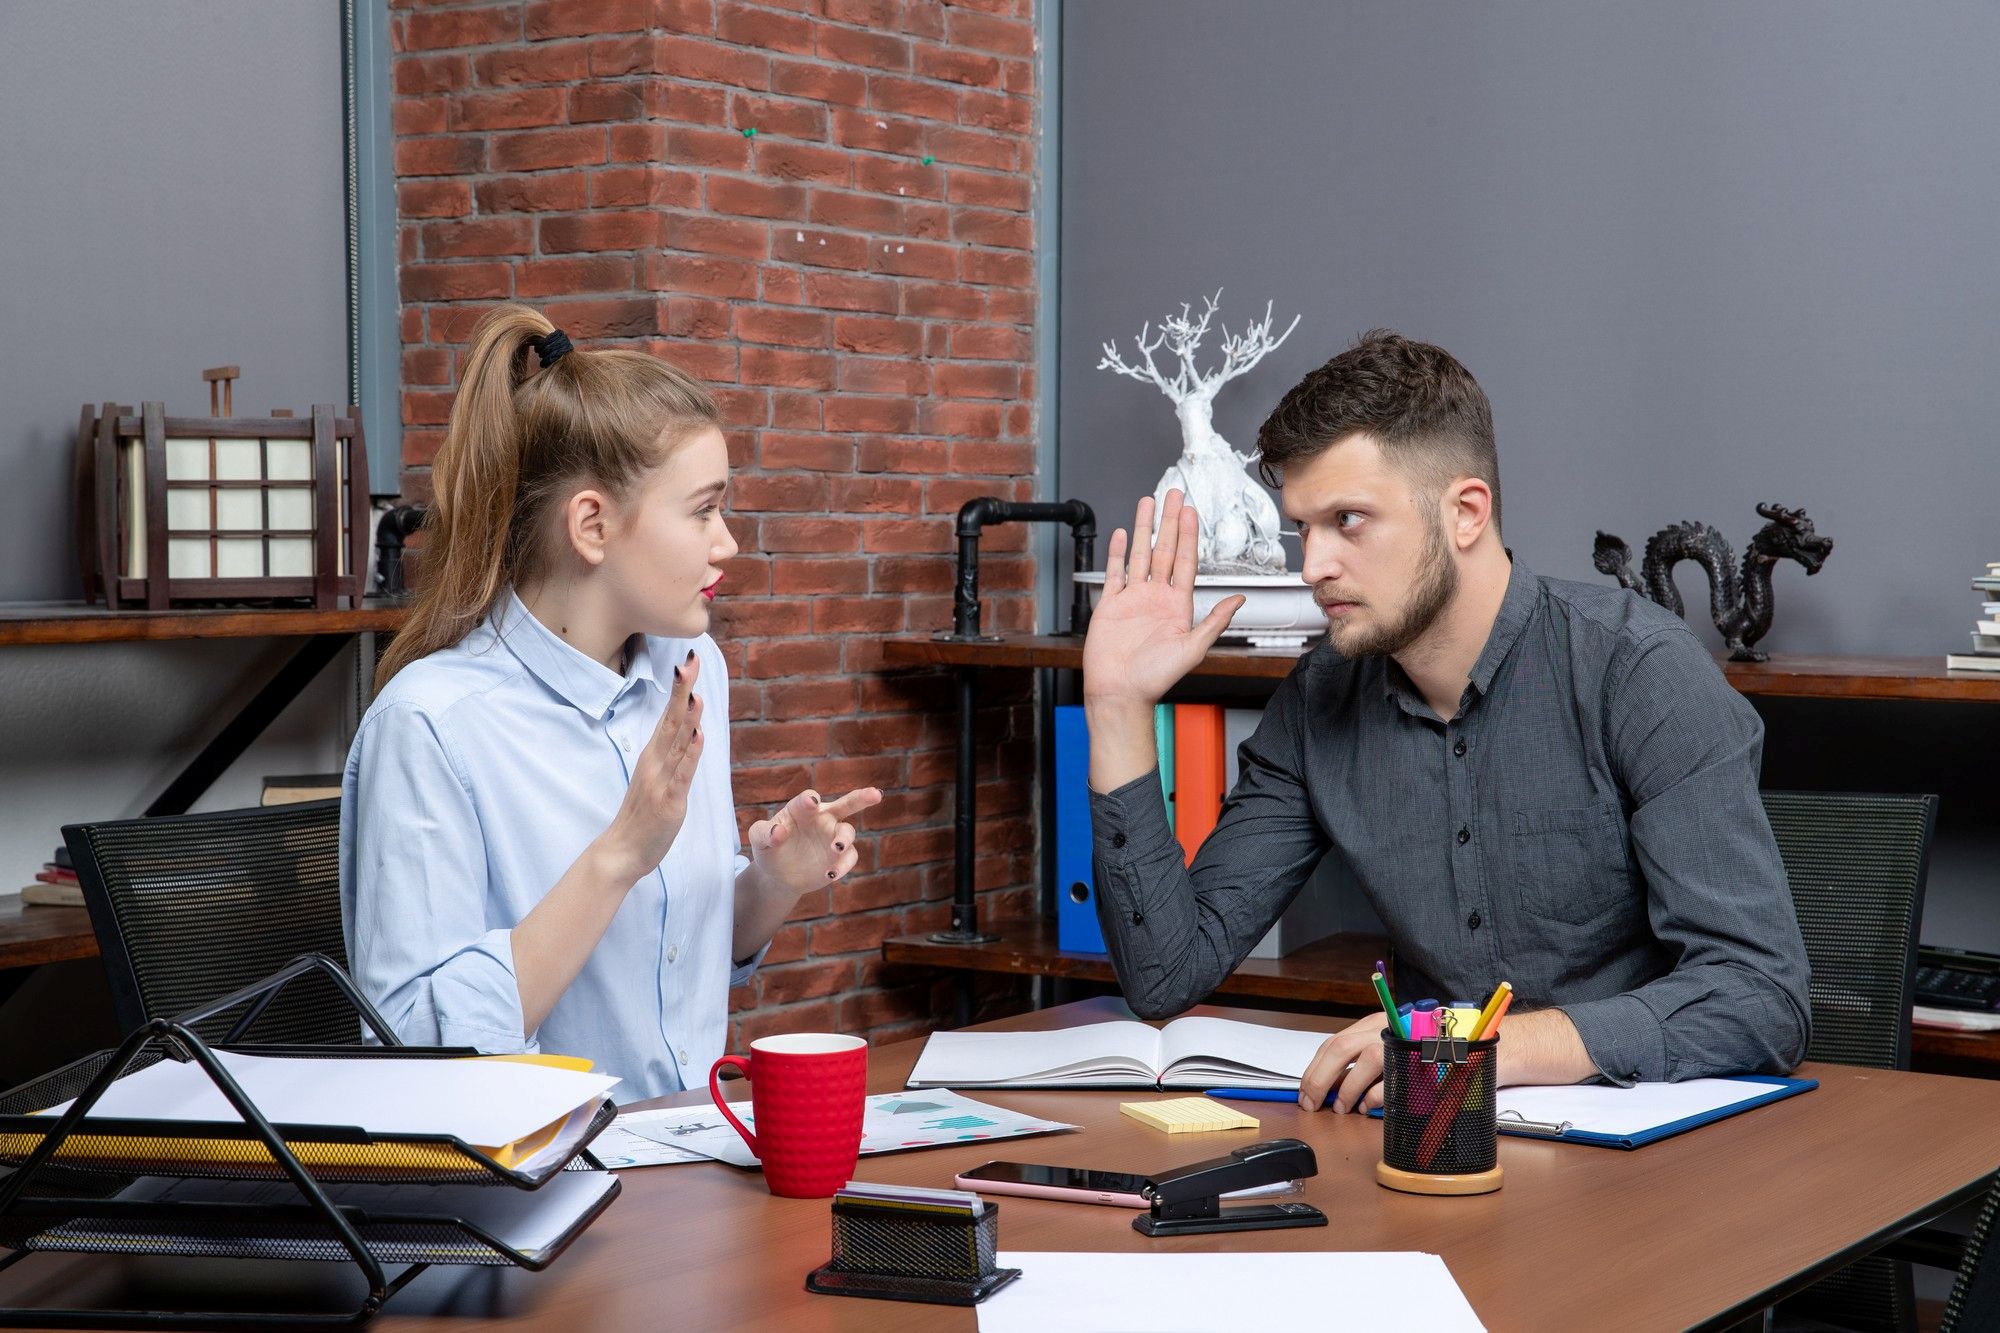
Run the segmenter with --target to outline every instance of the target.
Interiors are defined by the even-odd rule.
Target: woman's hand
[[[639,755],[620,809],[600,841],[619,880],[627,889],[660,864],[680,830],[686,814],[690,788],[703,747],[700,725],[703,704],[693,691],[700,663],[691,650],[683,664],[675,670],[675,683],[654,734]]]
[[[752,861],[765,878],[789,891],[793,899],[814,887],[837,881],[853,868],[857,860],[851,816],[879,803],[883,796],[877,787],[860,788],[832,802],[823,802],[815,791],[807,790],[794,797],[770,819],[755,821],[748,834]]]

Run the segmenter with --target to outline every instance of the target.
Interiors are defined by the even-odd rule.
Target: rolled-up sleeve
[[[1631,848],[1647,884],[1647,907],[1653,934],[1674,961],[1667,974],[1623,994],[1562,1006],[1576,1027],[1590,1056],[1607,1080],[1621,1084],[1754,1072],[1786,1072],[1804,1058],[1810,1034],[1809,967],[1781,858],[1757,792],[1763,727],[1755,711],[1727,682],[1693,634],[1674,629],[1634,643],[1627,668],[1608,672],[1607,726],[1612,757],[1631,802]]]
[[[415,705],[397,705],[370,716],[357,736],[344,774],[341,878],[348,957],[357,983],[406,1043],[466,1046],[497,1053],[533,1052],[539,1048],[524,1024],[511,946],[511,926],[490,921],[487,858],[470,789],[431,716]]]
[[[728,985],[732,988],[747,984],[755,975],[772,944],[768,941],[748,959],[740,962],[733,962],[729,977]],[[751,866],[751,860],[738,852],[734,857],[731,878],[732,887],[738,885],[742,874]]]
[[[1302,780],[1300,673],[1296,671],[1275,692],[1254,734],[1239,749],[1239,774],[1214,827],[1190,862],[1167,820],[1157,769],[1110,792],[1090,796],[1098,916],[1121,989],[1134,1012],[1145,1018],[1171,1017],[1206,998],[1243,960],[1299,892],[1332,843],[1313,815]]]

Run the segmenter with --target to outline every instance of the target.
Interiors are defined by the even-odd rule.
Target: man
[[[1100,919],[1126,998],[1142,1016],[1168,1016],[1202,999],[1244,959],[1330,849],[1344,858],[1394,941],[1402,996],[1482,1001],[1503,978],[1517,989],[1498,1054],[1501,1083],[1667,1080],[1793,1067],[1808,1045],[1808,966],[1779,855],[1757,794],[1762,725],[1681,619],[1628,591],[1537,577],[1502,546],[1497,461],[1488,400],[1469,373],[1442,349],[1377,330],[1294,386],[1259,430],[1259,465],[1303,539],[1303,572],[1327,618],[1327,637],[1280,685],[1240,757],[1240,778],[1190,868],[1160,802],[1152,708],[1213,644],[1243,599],[1229,598],[1197,625],[1191,615],[1199,520],[1177,490],[1165,498],[1155,539],[1151,498],[1110,542],[1106,585],[1088,630],[1083,663]],[[1301,1082],[1300,1105],[1346,1111],[1380,1104],[1381,1016],[1367,1017],[1327,1040]]]

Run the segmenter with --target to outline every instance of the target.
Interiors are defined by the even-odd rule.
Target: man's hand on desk
[[[1383,1105],[1381,1033],[1386,1020],[1381,1014],[1371,1014],[1324,1041],[1301,1081],[1300,1106],[1308,1110],[1324,1107],[1337,1112],[1372,1110]],[[1505,1022],[1498,1051],[1499,1086],[1573,1084],[1598,1073],[1569,1017],[1559,1008],[1509,1015]]]
[[[1110,542],[1103,590],[1093,610],[1083,650],[1083,697],[1091,740],[1089,786],[1106,794],[1141,776],[1159,761],[1155,750],[1152,713],[1155,704],[1204,657],[1245,599],[1239,595],[1222,600],[1198,625],[1193,622],[1193,592],[1199,542],[1199,519],[1179,490],[1169,490],[1161,513],[1158,538],[1153,538],[1153,499],[1139,500],[1129,544],[1125,529],[1115,531]]]

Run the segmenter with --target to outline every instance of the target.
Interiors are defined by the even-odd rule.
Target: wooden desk
[[[1264,1137],[1296,1136],[1315,1145],[1321,1173],[1307,1182],[1305,1198],[1330,1214],[1331,1228],[1151,1241],[1136,1234],[1126,1210],[1025,1199],[1000,1200],[1002,1249],[1191,1252],[1282,1249],[1425,1250],[1441,1254],[1480,1318],[1495,1330],[1558,1328],[1676,1329],[1746,1314],[1856,1255],[1977,1195],[2000,1163],[2000,1082],[1808,1065],[1821,1089],[1632,1153],[1503,1138],[1504,1189],[1476,1199],[1431,1199],[1394,1194],[1373,1184],[1380,1122],[1256,1103]],[[828,1258],[830,1225],[826,1203],[771,1198],[758,1177],[716,1163],[624,1172],[624,1196],[545,1273],[433,1269],[392,1300],[373,1326],[387,1333],[468,1333],[489,1329],[608,1333],[624,1330],[974,1330],[972,1310],[815,1296],[803,1291],[804,1274]],[[862,1159],[861,1179],[947,1186],[953,1173],[994,1157],[1152,1171],[1214,1155],[1249,1135],[1168,1139],[1118,1114],[1117,1103],[1144,1093],[987,1092],[986,1100],[1083,1125],[1082,1133]],[[15,1298],[31,1280],[39,1299],[85,1300],[84,1288],[113,1291],[124,1261],[37,1255],[0,1278],[0,1292]],[[992,1028],[1029,1029],[1130,1016],[1120,1003],[1096,1000],[1006,1019]],[[920,1048],[912,1041],[872,1053],[870,1089],[898,1089]],[[1241,1013],[1237,1016],[1301,1028],[1326,1024],[1303,1016]],[[158,1274],[185,1282],[201,1265],[186,1263]],[[297,1266],[303,1282],[335,1265]],[[238,1287],[253,1268],[234,1267]]]

